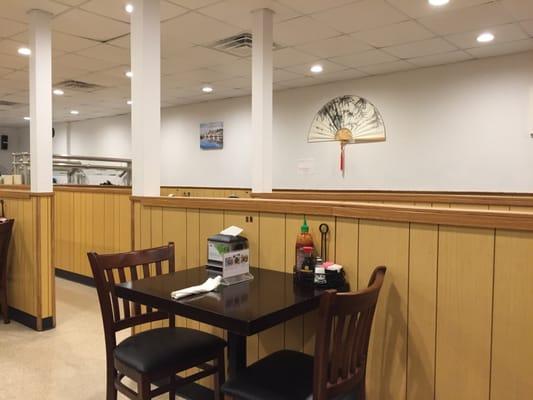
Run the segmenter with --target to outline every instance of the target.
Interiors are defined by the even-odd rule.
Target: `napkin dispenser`
[[[221,274],[225,276],[242,274],[249,272],[249,247],[248,240],[242,236],[235,236],[224,234],[217,234],[208,238],[208,253],[206,269],[210,271]]]

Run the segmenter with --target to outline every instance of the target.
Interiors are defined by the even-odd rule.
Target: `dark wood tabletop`
[[[254,280],[229,286],[220,286],[213,292],[191,296],[174,301],[170,295],[172,291],[203,283],[208,277],[204,266],[173,273],[121,284],[116,287],[117,296],[221,328],[241,336],[249,336],[317,308],[322,290],[295,285],[291,274],[264,269],[250,268]]]

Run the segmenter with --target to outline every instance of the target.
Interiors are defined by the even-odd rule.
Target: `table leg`
[[[228,372],[230,378],[235,377],[238,372],[246,367],[247,358],[246,355],[246,343],[247,337],[228,331]]]

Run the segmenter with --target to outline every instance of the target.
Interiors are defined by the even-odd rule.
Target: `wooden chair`
[[[115,292],[115,283],[163,274],[163,263],[168,263],[169,272],[175,272],[174,251],[174,244],[170,242],[168,246],[117,254],[100,255],[93,252],[88,254],[96,286],[103,319],[105,338],[107,365],[107,400],[117,400],[117,390],[131,399],[147,400],[167,392],[170,399],[174,399],[177,388],[210,375],[215,375],[215,400],[221,399],[220,388],[225,378],[225,368],[224,353],[226,342],[219,337],[193,329],[175,327],[175,317],[163,312],[118,298]],[[141,324],[168,319],[168,327],[153,329],[136,334],[116,344],[116,332]],[[122,379],[126,376],[137,383],[137,393],[123,384]],[[201,370],[184,378],[176,375],[180,372],[196,367]],[[152,391],[151,386],[154,382],[163,383]]]
[[[10,323],[8,312],[7,293],[8,257],[9,244],[12,236],[12,230],[14,223],[14,219],[8,219],[8,220],[0,224],[0,303],[2,311],[2,317],[5,324]]]
[[[386,272],[386,267],[379,267],[374,270],[367,288],[356,293],[338,293],[333,290],[328,290],[322,295],[319,309],[314,357],[300,352],[285,350],[274,353],[255,363],[227,381],[222,388],[223,393],[236,400],[345,400],[362,400],[366,399],[365,388],[366,362],[372,323],[378,297]]]

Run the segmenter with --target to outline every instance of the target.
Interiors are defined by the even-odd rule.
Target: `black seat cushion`
[[[204,361],[215,358],[226,345],[224,340],[216,336],[193,329],[183,328],[172,328],[168,327],[150,330],[131,336],[120,343],[114,350],[114,355],[116,359],[142,373],[146,373],[183,364],[190,360],[192,366],[199,360]]]
[[[283,350],[272,354],[258,361],[247,368],[239,372],[237,377],[229,379],[222,387],[223,393],[230,395],[236,400],[312,400],[314,358],[306,354],[289,350]],[[352,400],[357,399],[355,393],[346,393],[335,398],[334,400]]]
[[[312,397],[313,375],[313,357],[303,353],[287,350],[283,350],[272,354],[258,361],[247,368],[239,372],[237,377],[229,379],[222,387],[223,392],[240,400],[306,400]]]

